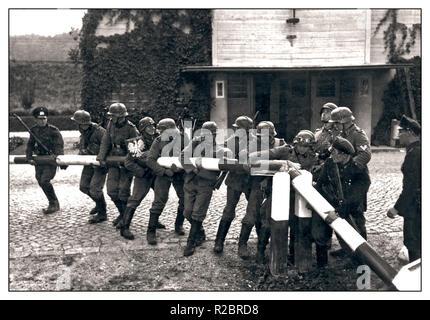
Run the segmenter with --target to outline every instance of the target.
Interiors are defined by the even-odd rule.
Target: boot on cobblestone
[[[271,229],[267,228],[261,227],[260,232],[258,239],[256,262],[260,264],[264,264],[265,262],[265,250],[269,241],[270,235],[271,235],[270,230]]]
[[[239,238],[238,250],[238,254],[240,258],[245,259],[243,260],[249,259],[250,255],[249,250],[248,252],[247,242],[248,240],[253,227],[252,225],[242,224],[242,225]]]
[[[46,214],[51,214],[60,210],[60,208],[58,200],[55,200],[51,202],[50,201],[48,207],[45,209],[43,209],[43,213]]]
[[[184,217],[182,213],[178,209],[178,211],[175,222],[175,233],[180,236],[185,235],[185,233],[183,227]]]
[[[202,227],[202,222],[194,220],[192,220],[191,225],[191,227],[187,241],[187,244],[184,250],[184,256],[190,256],[194,254],[196,245],[196,238],[198,237]]]
[[[200,229],[201,230],[199,230],[195,239],[195,243],[196,247],[202,245],[206,239],[205,231],[202,225]]]
[[[119,200],[115,200],[114,203],[117,208],[119,212],[119,215],[115,218],[113,222],[113,226],[117,226],[115,227],[120,228],[119,222],[120,223],[122,219],[124,213],[125,207],[123,204],[123,201]],[[118,226],[119,224],[119,227]]]
[[[98,213],[98,207],[96,206],[92,209],[91,209],[89,213],[90,215],[94,215]]]
[[[218,254],[222,253],[223,252],[224,244],[225,239],[231,224],[231,221],[223,220],[221,219],[219,224],[214,246],[213,251]]]
[[[158,222],[158,215],[156,214],[152,214],[151,212],[150,216],[147,231],[147,240],[148,244],[152,245],[156,245],[157,244],[156,231],[156,226]]]
[[[159,222],[158,222],[156,226],[157,229],[166,229],[166,226],[163,224]]]
[[[129,240],[134,240],[134,236],[129,229],[130,225],[136,209],[131,207],[126,207],[123,218],[123,222],[121,227],[121,231],[120,232],[121,236]]]
[[[328,251],[326,246],[321,246],[317,244],[316,245],[316,251],[317,267],[319,268],[323,268],[327,266],[328,264]]]
[[[330,255],[334,257],[340,257],[338,258],[345,257],[347,254],[346,249],[345,251],[342,247],[341,249],[340,249],[333,251],[330,252]]]
[[[106,205],[106,203],[104,197],[96,201],[97,215],[93,216],[88,222],[91,224],[99,223],[107,220]]]

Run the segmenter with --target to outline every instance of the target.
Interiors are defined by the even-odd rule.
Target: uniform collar
[[[356,126],[353,122],[350,127],[346,128],[344,131],[345,134],[347,135],[356,128]]]
[[[420,146],[420,142],[421,143],[419,139],[418,141],[416,141],[410,144],[406,147],[406,150],[407,152],[416,147]]]

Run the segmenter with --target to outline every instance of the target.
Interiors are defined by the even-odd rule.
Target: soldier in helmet
[[[371,158],[371,153],[370,142],[365,132],[354,123],[355,119],[351,111],[348,107],[338,107],[331,112],[331,119],[328,121],[333,124],[334,133],[348,140],[352,145],[355,151],[352,157],[352,163],[361,169],[364,169],[368,174],[368,169],[367,165]],[[342,249],[329,253],[333,256],[343,256],[346,252]],[[367,211],[367,198],[365,198],[363,206],[363,212]],[[361,233],[365,233],[364,229]]]
[[[90,166],[84,166],[81,176],[80,183],[80,190],[94,201],[96,205],[89,213],[98,215],[89,220],[89,223],[99,222],[106,219],[106,204],[103,192],[107,172],[106,168]],[[101,141],[106,130],[99,125],[91,121],[91,116],[86,110],[77,110],[74,114],[71,120],[75,121],[78,125],[79,130],[81,134],[79,144],[79,155],[97,155],[99,152]]]
[[[184,171],[180,169],[170,169],[162,167],[157,163],[157,159],[162,155],[164,147],[172,144],[176,147],[168,150],[164,156],[178,157],[183,147],[183,139],[178,129],[174,120],[170,118],[166,118],[159,121],[157,125],[157,129],[159,136],[154,140],[148,153],[146,165],[156,174],[154,185],[154,199],[150,210],[150,215],[147,232],[147,240],[149,244],[153,245],[157,244],[156,233],[159,217],[164,209],[168,199],[170,186],[173,185],[179,200],[175,225],[175,233],[179,235],[184,235],[183,225],[184,217],[183,213],[184,209],[184,193],[183,189],[184,179]]]
[[[246,171],[242,173],[238,172],[229,172],[225,181],[227,188],[227,202],[225,207],[219,224],[214,247],[213,249],[215,253],[222,253],[225,239],[231,224],[231,223],[235,217],[235,209],[242,193],[244,193],[247,200],[248,200],[250,192],[249,179],[249,175]],[[225,147],[234,146],[235,159],[239,159],[239,153],[243,150],[247,150],[250,139],[256,139],[250,133],[250,131],[253,127],[253,120],[246,116],[239,116],[235,121],[232,128],[235,128],[235,133],[225,141],[224,145]]]
[[[59,202],[52,185],[50,181],[55,177],[56,171],[56,165],[51,165],[45,164],[41,165],[36,163],[33,158],[33,153],[36,155],[47,155],[51,154],[56,156],[64,154],[64,142],[59,129],[52,125],[48,124],[48,109],[44,107],[39,107],[34,109],[32,113],[36,121],[36,125],[32,127],[30,137],[27,143],[26,153],[26,157],[29,163],[35,165],[35,175],[39,185],[45,194],[49,202],[48,208],[43,209],[43,213],[50,214],[60,210]],[[34,136],[36,136],[43,145],[37,142]]]
[[[281,146],[272,148],[268,150],[260,152],[259,155],[271,160],[288,160],[299,165],[297,166],[302,169],[312,172],[318,161],[314,148],[315,144],[315,136],[310,130],[302,130],[293,138],[293,145],[285,144]],[[272,179],[268,177],[268,183],[266,188],[264,205],[262,207],[262,227],[259,236],[257,248],[257,262],[262,263],[264,262],[265,250],[270,237],[270,223],[269,223],[271,215],[271,187]],[[294,264],[294,246],[297,224],[297,219],[294,206],[295,194],[294,190],[291,190],[290,199],[290,213],[289,222],[290,232],[289,255],[289,261]],[[251,154],[251,159],[255,156]]]
[[[323,105],[320,111],[320,116],[322,124],[321,128],[316,129],[315,133],[315,143],[314,150],[318,153],[319,157],[322,161],[331,155],[328,150],[332,143],[333,139],[333,134],[332,129],[333,123],[329,122],[331,115],[332,111],[337,108],[336,104],[329,102]]]
[[[106,167],[106,156],[126,156],[128,151],[126,140],[137,137],[139,133],[134,124],[126,119],[128,113],[125,105],[121,103],[113,103],[109,108],[108,116],[112,117],[103,136],[97,159],[102,167]],[[110,166],[108,170],[107,183],[107,192],[117,208],[119,213],[118,217],[113,221],[113,225],[117,226],[123,216],[128,198],[130,195],[130,190],[132,179],[131,173],[121,164],[116,166]],[[93,223],[104,221],[107,217],[99,214],[93,218]]]
[[[181,153],[180,159],[186,173],[184,179],[184,186],[185,202],[184,215],[191,225],[186,247],[184,250],[184,256],[189,256],[193,254],[196,246],[198,246],[204,241],[205,237],[204,231],[202,224],[206,216],[215,185],[220,174],[218,171],[210,171],[201,167],[201,164],[198,160],[195,167],[190,162],[189,157],[200,157],[219,158],[224,156],[228,156],[228,149],[220,148],[216,143],[216,132],[218,128],[215,122],[209,121],[202,124],[201,135],[195,137]],[[201,154],[194,154],[198,146]],[[232,154],[230,150],[229,154]]]
[[[134,236],[129,229],[132,219],[137,208],[153,186],[155,176],[150,168],[146,164],[149,150],[153,142],[157,135],[156,132],[155,121],[150,117],[143,117],[138,124],[138,129],[141,135],[135,139],[128,140],[128,148],[129,152],[125,160],[124,167],[134,175],[134,182],[132,194],[128,199],[126,207],[122,221],[119,221],[120,233],[125,239],[133,240]],[[161,223],[159,227],[165,227]]]
[[[242,221],[242,225],[239,238],[238,251],[238,255],[243,259],[248,259],[250,256],[247,244],[250,234],[255,224],[257,235],[260,235],[261,231],[262,220],[260,214],[260,210],[264,197],[264,192],[270,180],[270,178],[259,176],[251,176],[249,182],[251,189],[245,215]],[[255,151],[250,148],[249,158],[252,159],[256,156],[270,149],[279,147],[285,144],[284,140],[279,138],[275,138],[277,134],[274,124],[269,121],[261,121],[256,127],[257,150]],[[263,145],[263,142],[268,140],[268,146]],[[240,152],[248,152],[246,149]]]

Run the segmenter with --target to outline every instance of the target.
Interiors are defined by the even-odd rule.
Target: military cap
[[[46,119],[48,115],[48,110],[47,108],[42,106],[43,107],[39,107],[35,108],[32,112],[32,115],[36,118],[44,118]]]
[[[334,140],[332,146],[334,148],[344,153],[351,155],[353,155],[355,152],[353,145],[346,139],[339,136],[337,136]]]
[[[421,125],[415,120],[410,118],[405,115],[403,115],[400,121],[400,125],[399,129],[404,129],[412,131],[414,134],[418,136],[421,135]]]

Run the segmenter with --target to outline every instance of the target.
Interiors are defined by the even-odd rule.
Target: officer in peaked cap
[[[420,139],[421,133],[421,125],[415,120],[403,115],[400,122],[400,130],[399,135],[400,145],[406,147],[406,154],[401,169],[403,176],[403,187],[400,195],[393,207],[388,210],[387,216],[393,218],[399,215],[403,217],[403,241],[408,250],[409,258],[411,262],[417,259],[421,258],[421,183],[421,143]]]
[[[53,157],[64,154],[64,142],[61,134],[58,128],[48,123],[48,109],[45,107],[38,107],[33,110],[32,114],[36,120],[36,125],[31,128],[30,137],[27,144],[26,155],[27,159],[30,163],[35,165],[36,178],[40,186],[48,199],[49,204],[48,208],[43,209],[43,213],[50,214],[60,210],[59,202],[54,190],[53,186],[50,181],[56,176],[56,165],[48,164],[39,164],[34,161],[33,155],[53,155]],[[37,137],[41,143],[37,142],[35,137]],[[65,167],[60,168],[65,169]]]

